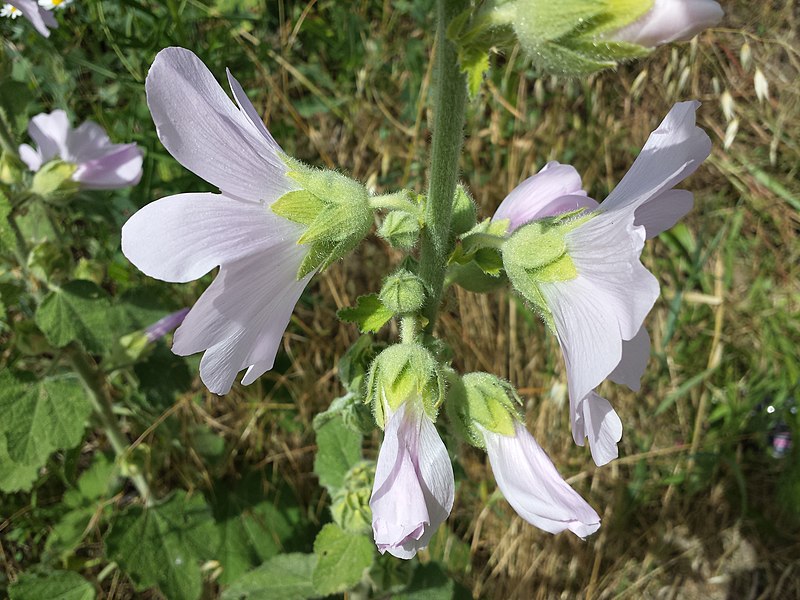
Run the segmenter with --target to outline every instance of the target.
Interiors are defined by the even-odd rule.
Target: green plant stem
[[[85,385],[94,411],[102,426],[117,457],[123,458],[127,455],[129,446],[127,439],[120,429],[116,417],[113,412],[112,401],[107,392],[105,377],[92,358],[77,344],[73,342],[67,348],[67,353],[73,368]],[[148,507],[152,504],[153,498],[148,484],[144,477],[141,473],[135,473],[129,476]]]
[[[436,36],[437,50],[434,67],[435,95],[433,134],[429,178],[428,196],[425,214],[425,226],[422,232],[420,258],[420,275],[426,287],[427,297],[422,313],[427,320],[426,330],[429,334],[434,328],[441,299],[447,260],[451,250],[450,227],[453,199],[456,187],[459,161],[462,145],[467,93],[466,78],[459,68],[456,47],[447,39],[446,30],[453,17],[466,8],[467,0],[437,0],[437,27]]]
[[[0,149],[18,159],[18,151],[11,134],[6,115],[4,110],[0,107]]]

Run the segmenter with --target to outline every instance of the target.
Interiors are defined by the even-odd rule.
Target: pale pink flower
[[[379,454],[370,506],[372,510],[374,539],[380,553],[388,552],[398,558],[408,559],[426,547],[439,525],[449,516],[454,500],[454,475],[448,453],[432,421],[425,415],[421,398],[406,400],[393,414],[385,406],[386,422],[383,442]]]
[[[51,113],[41,113],[32,118],[28,126],[29,136],[38,144],[36,149],[25,143],[19,147],[20,156],[31,171],[37,171],[46,163],[54,159],[58,159],[75,165],[76,169],[71,178],[84,189],[115,189],[136,185],[140,180],[142,173],[142,153],[135,143],[121,144],[113,144],[103,129],[97,124],[89,120],[72,130],[64,110],[56,110]]]
[[[615,41],[631,42],[646,47],[653,47],[671,42],[688,40],[707,28],[716,25],[725,13],[715,0],[655,0],[652,8],[644,15],[634,22],[606,36]]]
[[[476,425],[483,435],[489,460],[499,488],[508,502],[521,517],[533,525],[554,534],[568,529],[582,539],[595,532],[600,526],[600,518],[596,511],[576,492],[561,477],[551,460],[522,423],[515,422],[515,435],[509,436],[487,430],[480,425]]]
[[[37,5],[36,0],[10,0],[5,4],[19,10],[22,14],[34,27],[42,36],[49,37],[50,33],[49,29],[53,29],[58,27],[58,23],[52,14]],[[8,11],[10,16],[14,15],[13,11]]]
[[[659,283],[642,264],[640,258],[644,242],[674,225],[693,205],[692,192],[671,189],[695,171],[710,152],[711,144],[707,135],[695,125],[695,112],[699,102],[683,102],[675,105],[649,139],[628,173],[602,204],[598,205],[584,195],[577,172],[569,166],[550,163],[542,170],[546,173],[558,171],[563,179],[560,186],[550,181],[546,187],[535,184],[542,172],[520,184],[526,190],[543,190],[539,195],[511,193],[501,206],[503,218],[509,218],[516,227],[535,219],[578,208],[586,208],[579,218],[591,217],[565,235],[567,252],[577,271],[577,277],[566,281],[540,283],[538,287],[550,311],[567,369],[573,437],[580,446],[588,436],[593,459],[600,466],[618,456],[617,443],[623,434],[621,421],[608,402],[593,391],[606,377],[637,390],[649,356],[650,339],[642,324],[659,294]]]
[[[297,243],[303,232],[302,226],[274,214],[269,207],[273,202],[299,186],[285,175],[288,169],[281,159],[282,150],[269,133],[238,82],[228,73],[228,80],[236,102],[235,106],[196,54],[181,48],[168,48],[158,53],[146,80],[148,104],[163,145],[185,167],[220,189],[221,193],[184,193],[157,200],[138,211],[122,228],[122,250],[129,260],[147,275],[170,282],[187,282],[197,279],[219,265],[219,274],[198,300],[174,335],[173,351],[181,356],[205,351],[199,367],[202,380],[211,391],[220,394],[228,393],[239,370],[247,369],[242,381],[246,386],[271,368],[295,305],[313,272],[297,281],[296,275],[308,248]]]

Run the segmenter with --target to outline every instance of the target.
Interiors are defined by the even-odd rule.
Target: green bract
[[[352,467],[345,476],[344,485],[333,494],[331,506],[331,512],[334,520],[343,530],[354,533],[369,533],[371,529],[371,513],[369,504],[375,472],[375,463],[371,461],[361,461]]]
[[[550,0],[495,0],[488,4],[486,10],[491,16],[490,20],[495,27],[511,28],[525,51],[542,69],[553,74],[575,76],[615,67],[618,62],[634,59],[648,54],[651,50],[640,45],[609,39],[608,34],[634,22],[648,12],[653,6],[653,0],[564,0],[557,2]]]
[[[323,270],[353,249],[368,234],[373,222],[373,211],[369,203],[369,196],[363,185],[335,171],[311,168],[288,156],[283,156],[283,161],[288,166],[287,176],[300,186],[299,190],[286,193],[270,206],[272,211],[279,216],[307,227],[297,243],[309,245],[309,250],[298,271],[297,278],[301,279],[315,270]]]
[[[477,447],[486,448],[483,436],[475,425],[477,424],[490,431],[512,437],[515,433],[514,423],[521,420],[518,407],[522,402],[513,386],[508,382],[488,373],[476,372],[467,374],[460,378],[455,373],[451,373],[451,384],[448,394],[448,414],[469,443]]]
[[[379,235],[394,247],[405,250],[412,250],[418,241],[420,230],[420,222],[417,216],[401,211],[391,211],[385,218],[378,231]]]
[[[365,402],[371,404],[377,424],[383,429],[385,421],[384,408],[395,411],[405,402],[417,397],[421,398],[426,413],[431,420],[435,420],[438,409],[444,398],[445,386],[443,377],[436,361],[429,351],[422,346],[414,343],[392,345],[380,353],[371,366]]]
[[[78,183],[70,179],[78,167],[73,164],[55,160],[44,165],[34,176],[31,188],[33,193],[49,201],[59,200],[73,195],[78,189]]]
[[[539,288],[539,284],[567,281],[577,277],[577,270],[567,251],[565,235],[591,217],[580,217],[576,219],[565,220],[563,215],[558,217],[543,219],[520,227],[502,246],[502,259],[507,274],[515,289],[538,309],[549,326],[553,328],[552,317]]]

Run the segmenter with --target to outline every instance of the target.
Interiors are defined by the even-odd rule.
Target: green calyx
[[[371,367],[369,376],[365,402],[371,404],[377,424],[383,429],[385,425],[385,410],[395,411],[405,402],[420,398],[426,414],[431,420],[435,420],[439,407],[444,399],[445,389],[444,378],[436,361],[428,350],[416,343],[404,343],[388,347],[377,356]]]
[[[492,0],[485,9],[492,15],[493,22],[498,26],[511,28],[525,51],[542,69],[551,74],[572,76],[585,75],[615,66],[619,63],[647,55],[651,49],[635,44],[613,40],[613,32],[634,22],[647,13],[653,7],[653,0],[601,0],[590,2],[583,0],[564,0],[557,2],[546,0]]]
[[[485,441],[477,424],[487,430],[504,435],[513,436],[515,431],[515,423],[523,420],[518,409],[522,402],[514,387],[510,383],[490,374],[481,372],[470,373],[460,377],[451,371],[448,378],[450,383],[447,406],[449,417],[470,444],[485,449]]]
[[[515,289],[537,308],[549,326],[553,328],[552,317],[540,289],[540,284],[567,281],[575,278],[579,274],[567,251],[566,234],[571,231],[591,217],[568,218],[574,213],[557,217],[544,219],[527,224],[515,231],[502,247],[502,258],[506,273]]]
[[[79,184],[71,179],[78,167],[74,164],[55,160],[47,163],[38,171],[34,175],[30,191],[48,201],[59,201],[76,193],[79,188]]]
[[[281,217],[305,226],[305,230],[297,243],[309,245],[309,249],[298,271],[297,278],[301,279],[310,273],[323,270],[355,248],[368,233],[373,223],[373,210],[369,203],[369,195],[363,185],[335,171],[311,168],[288,156],[283,156],[283,161],[288,166],[287,176],[298,184],[300,189],[286,193],[271,205],[271,210]]]

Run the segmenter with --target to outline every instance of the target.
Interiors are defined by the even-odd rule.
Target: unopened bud
[[[399,315],[416,313],[423,305],[425,300],[425,291],[423,281],[417,276],[403,268],[386,278],[380,293],[379,298],[382,304],[394,313]]]

